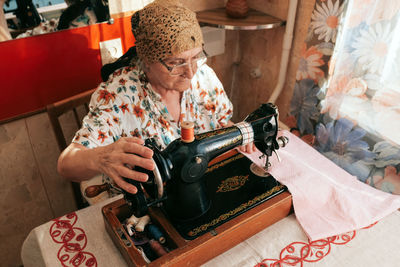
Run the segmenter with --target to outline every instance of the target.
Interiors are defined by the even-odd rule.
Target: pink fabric
[[[297,219],[308,237],[312,241],[337,235],[365,227],[385,217],[400,208],[400,197],[381,191],[361,182],[321,154],[296,136],[287,131],[282,131],[281,134],[289,138],[289,144],[285,147],[278,150],[281,161],[274,155],[269,159],[272,165],[270,172],[278,181],[287,186],[292,195],[295,214]],[[259,158],[261,152],[249,154],[243,153],[258,165],[264,165]]]

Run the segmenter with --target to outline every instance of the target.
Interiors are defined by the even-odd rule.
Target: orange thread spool
[[[189,143],[194,141],[194,123],[189,121],[183,121],[181,124],[181,140],[186,143]]]

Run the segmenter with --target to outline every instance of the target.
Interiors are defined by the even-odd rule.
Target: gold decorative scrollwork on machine
[[[249,177],[249,175],[244,175],[246,176],[240,175],[238,176],[236,176],[230,177],[222,181],[218,188],[216,192],[227,192],[234,191],[240,188],[245,184]]]

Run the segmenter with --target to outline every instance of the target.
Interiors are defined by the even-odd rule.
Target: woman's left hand
[[[250,143],[246,145],[241,146],[236,148],[238,151],[246,153],[252,153],[256,151],[257,149],[254,144],[254,142]],[[230,120],[229,120],[226,126],[227,127],[233,126],[235,124]]]
[[[238,151],[246,153],[252,153],[256,151],[256,146],[255,148],[254,142],[250,143],[249,144],[238,147],[237,148]]]

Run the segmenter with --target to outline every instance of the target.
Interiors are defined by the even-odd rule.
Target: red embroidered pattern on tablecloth
[[[87,244],[87,237],[84,230],[80,228],[74,226],[78,219],[78,215],[74,212],[69,214],[53,220],[54,222],[51,226],[49,231],[53,241],[58,244],[62,244],[58,252],[57,257],[62,265],[68,267],[84,266],[95,267],[97,266],[97,262],[96,258],[92,253],[84,251]]]
[[[283,249],[282,249],[278,259],[265,259],[261,262],[254,266],[256,267],[275,267],[294,266],[298,266],[302,267],[304,263],[309,262],[315,262],[319,261],[329,254],[333,245],[344,245],[354,239],[356,235],[356,231],[351,232],[339,235],[324,239],[308,242],[294,242],[288,245]],[[363,229],[369,228],[375,225],[375,223]]]

